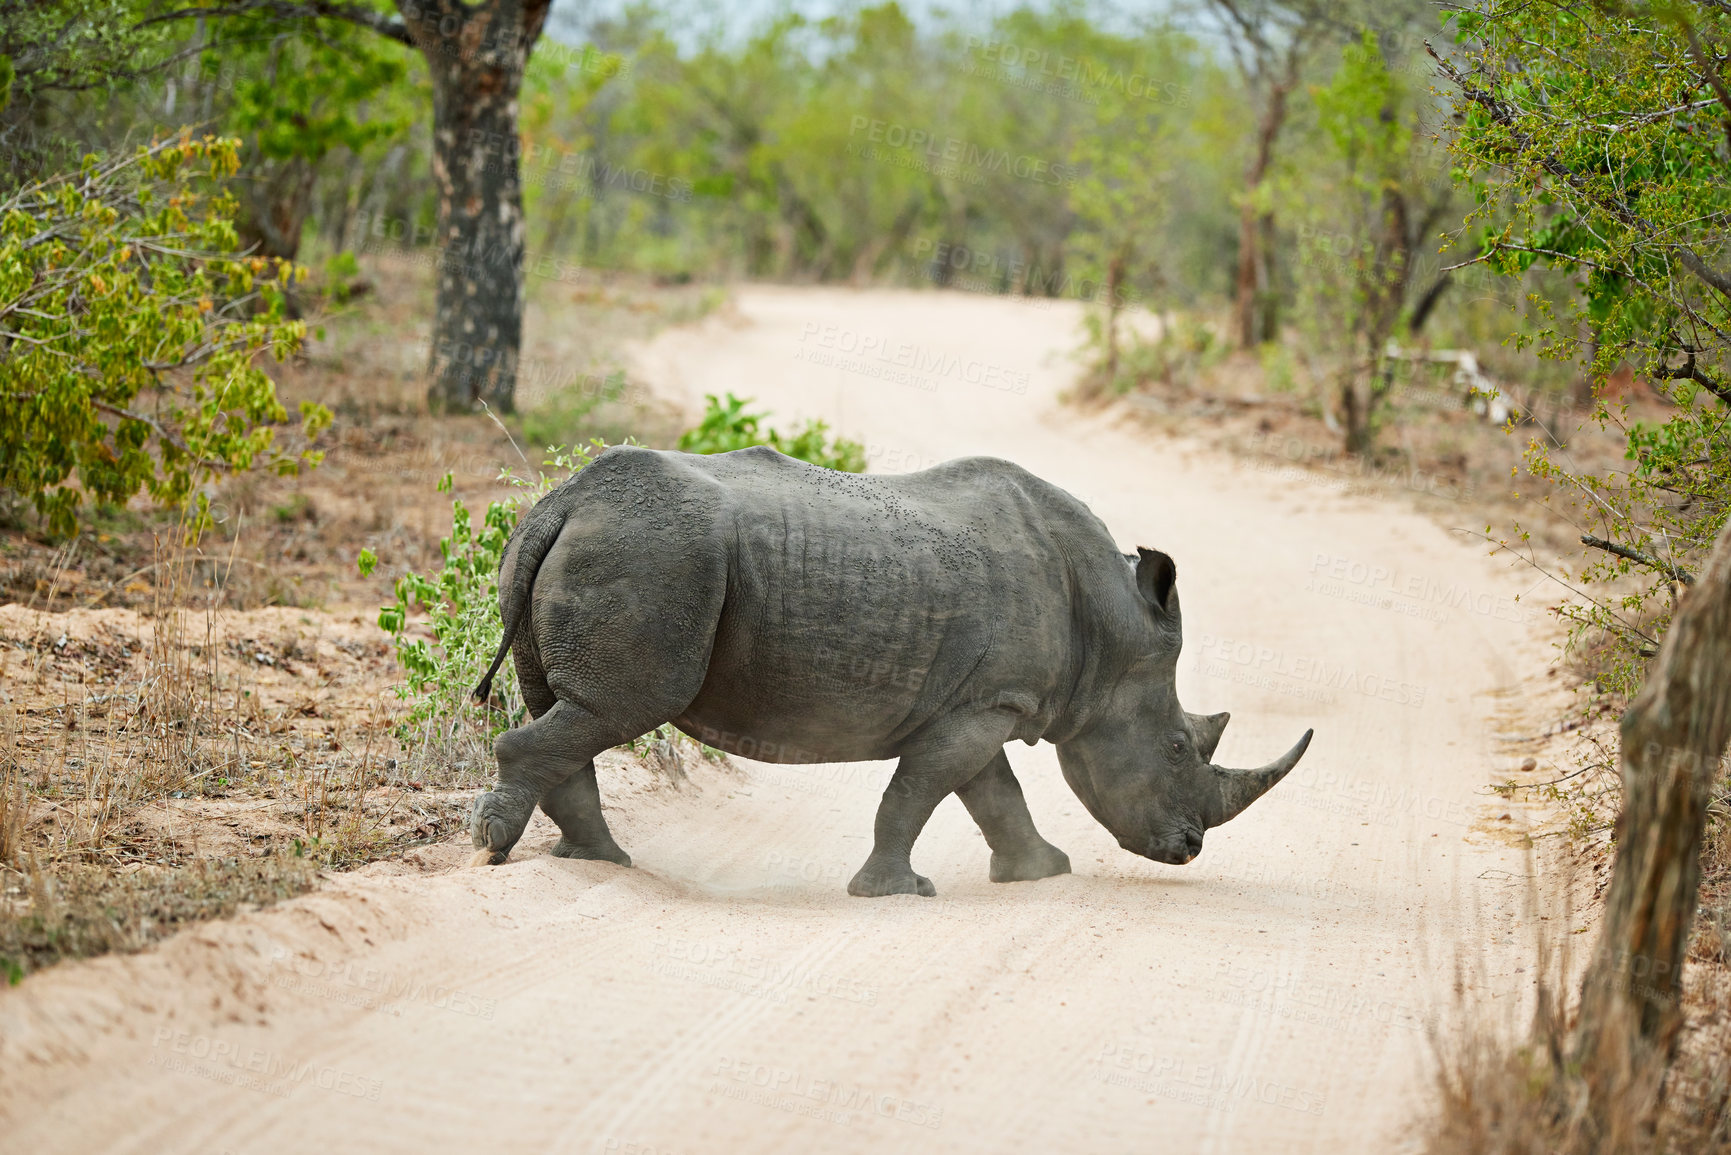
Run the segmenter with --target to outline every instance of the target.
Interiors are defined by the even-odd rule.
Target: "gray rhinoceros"
[[[903,476],[860,476],[820,468],[760,447],[707,457],[615,446],[540,501],[516,528],[501,565],[502,646],[476,692],[483,700],[508,650],[532,721],[498,739],[499,785],[476,798],[470,826],[479,861],[504,862],[538,803],[563,832],[554,855],[631,863],[612,837],[600,806],[593,757],[667,722],[707,744],[762,761],[790,763],[899,759],[876,815],[873,850],[847,888],[855,896],[936,892],[910,865],[912,845],[939,801],[955,791],[990,845],[993,882],[1028,880],[1069,872],[1068,856],[1039,836],[1002,747],[1012,739],[1055,743],[1066,782],[1124,849],[1162,863],[1186,864],[1200,852],[1204,830],[1230,820],[1281,779],[1304,753],[1312,734],[1262,770],[1228,770],[1209,763],[1229,716],[1187,714],[1174,693],[1181,629],[1173,559],[1154,549],[1120,554],[1102,523],[1076,498],[1004,460],[971,457]]]

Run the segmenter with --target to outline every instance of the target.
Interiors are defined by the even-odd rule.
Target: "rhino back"
[[[1016,735],[1032,741],[1063,710],[1077,670],[1073,574],[1067,556],[1078,544],[1114,556],[1106,530],[1075,499],[1005,461],[966,458],[921,473],[881,477],[838,474],[761,449],[687,460],[726,492],[727,587],[702,690],[678,722],[700,739],[762,760],[798,762],[890,757],[932,719],[958,708],[1000,708],[1021,715]]]

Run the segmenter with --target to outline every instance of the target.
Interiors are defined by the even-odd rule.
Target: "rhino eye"
[[[1182,737],[1174,736],[1170,742],[1170,750],[1173,755],[1180,756],[1185,753],[1185,742]]]

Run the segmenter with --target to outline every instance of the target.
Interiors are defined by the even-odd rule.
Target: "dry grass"
[[[520,462],[508,436],[487,417],[433,419],[423,410],[425,345],[414,346],[431,304],[424,272],[377,262],[378,291],[345,315],[324,319],[324,338],[281,374],[280,393],[291,410],[304,397],[329,401],[340,416],[319,442],[326,462],[300,479],[244,474],[212,488],[216,527],[189,544],[183,526],[143,508],[95,511],[91,526],[70,542],[46,542],[18,523],[0,530],[0,604],[0,664],[0,974],[17,977],[63,958],[141,947],[186,923],[286,897],[313,885],[321,869],[345,869],[442,841],[465,841],[469,798],[492,778],[491,746],[479,729],[447,751],[406,750],[397,738],[399,672],[375,617],[400,573],[436,567],[455,496],[476,509],[502,494],[499,466]],[[596,382],[621,341],[713,306],[700,287],[664,290],[628,285],[532,286],[531,343],[540,419],[575,440],[634,425],[646,441],[668,440],[680,420],[631,396],[569,400],[559,382]],[[364,546],[381,559],[377,572],[362,579],[354,560]],[[609,334],[576,350],[578,334]],[[435,489],[450,472],[452,493]]]
[[[188,924],[262,906],[299,894],[316,884],[319,868],[314,860],[287,852],[260,858],[197,859],[177,867],[146,866],[118,873],[84,863],[45,868],[33,863],[17,874],[16,886],[27,893],[7,893],[4,900],[20,909],[0,919],[0,970],[11,982],[63,959],[141,949]]]
[[[1466,990],[1482,984],[1457,981],[1452,1032],[1432,1031],[1437,1061],[1435,1091],[1430,1107],[1414,1129],[1418,1147],[1431,1155],[1685,1155],[1731,1153],[1731,809],[1721,800],[1712,805],[1703,848],[1700,905],[1683,975],[1683,1021],[1670,1067],[1654,1057],[1635,1063],[1632,1075],[1599,1088],[1601,1106],[1589,1112],[1589,1086],[1571,1060],[1577,1017],[1580,950],[1589,949],[1598,932],[1594,923],[1611,876],[1611,845],[1604,829],[1579,832],[1570,845],[1557,848],[1548,873],[1564,880],[1566,893],[1544,905],[1565,910],[1565,917],[1535,926],[1588,924],[1593,938],[1542,939],[1535,945],[1533,1015],[1523,1022],[1496,1021],[1489,1007],[1469,1000]],[[1601,719],[1580,730],[1573,756],[1584,772],[1564,789],[1571,811],[1615,807],[1616,767],[1611,719]],[[1585,920],[1572,917],[1570,910],[1585,910]]]
[[[1680,1052],[1668,1070],[1659,1062],[1637,1063],[1632,1077],[1603,1088],[1600,1110],[1588,1111],[1588,1085],[1569,1060],[1574,1025],[1565,968],[1541,950],[1537,1010],[1525,1032],[1500,1032],[1481,1022],[1482,1009],[1460,1000],[1460,1018],[1477,1024],[1460,1037],[1437,1040],[1439,1066],[1431,1115],[1416,1128],[1428,1155],[1709,1155],[1731,1151],[1731,990],[1721,973],[1693,976]]]

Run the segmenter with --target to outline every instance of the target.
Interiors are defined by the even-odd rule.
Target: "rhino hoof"
[[[470,821],[471,840],[477,851],[488,852],[487,864],[498,865],[506,861],[512,848],[521,836],[529,815],[528,811],[513,805],[513,801],[498,791],[487,791],[475,796]],[[482,855],[476,854],[477,864]]]
[[[552,856],[576,860],[585,860],[608,861],[623,867],[629,867],[633,864],[629,854],[615,844],[604,847],[596,847],[582,846],[562,836],[550,852]]]
[[[1002,854],[994,852],[991,857],[989,878],[994,883],[1031,881],[1072,872],[1070,862],[1065,852],[1049,844],[1017,854]]]
[[[936,893],[934,884],[927,878],[916,874],[909,868],[903,867],[899,869],[887,868],[868,862],[853,878],[848,885],[848,894],[858,897],[879,897],[897,894],[915,894],[925,897],[934,897]]]

